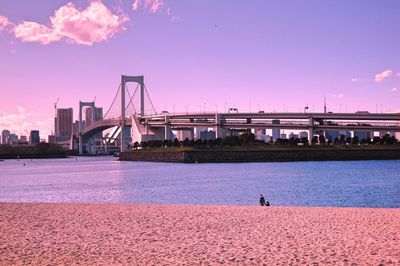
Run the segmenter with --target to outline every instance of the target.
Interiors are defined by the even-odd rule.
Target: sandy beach
[[[55,265],[59,264],[76,265],[189,265],[198,264],[259,265],[325,265],[329,264],[346,265],[400,265],[400,209],[291,207],[226,206],[158,205],[105,205],[0,203],[0,265]]]

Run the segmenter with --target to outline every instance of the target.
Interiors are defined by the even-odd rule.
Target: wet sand
[[[231,265],[296,265],[301,264],[314,265],[319,264],[356,265],[400,265],[400,209],[334,208],[304,207],[217,206],[169,205],[113,205],[0,203],[0,265],[22,265],[26,264],[41,265],[67,264],[96,265],[170,265],[217,264],[221,263]]]

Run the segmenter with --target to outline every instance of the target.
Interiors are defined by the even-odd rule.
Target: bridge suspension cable
[[[109,108],[104,116],[103,115],[104,119],[105,119],[109,113],[115,102],[119,93],[121,88],[121,84],[119,84],[119,86],[114,98]]]
[[[128,93],[128,97],[129,95],[130,100],[126,106],[125,108],[126,112],[129,107],[130,104],[133,107],[135,115],[137,113],[136,109],[133,103],[133,98],[135,95],[138,89],[139,85],[138,83],[136,87],[136,88],[133,94],[131,95],[127,84],[124,86],[126,86],[126,90]]]
[[[150,103],[153,110],[154,114],[157,114],[157,112],[153,104],[147,89],[146,85],[144,83],[144,87],[145,91]]]

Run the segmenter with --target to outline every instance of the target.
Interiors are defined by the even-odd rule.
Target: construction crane
[[[60,99],[59,96],[54,104],[54,113],[55,111],[54,116],[55,119],[57,116],[57,105]],[[53,127],[52,134],[53,135],[55,130],[54,125],[55,127],[55,123],[53,123]]]
[[[60,99],[59,96],[58,98],[54,104],[55,116],[56,118],[57,114],[57,105]]]

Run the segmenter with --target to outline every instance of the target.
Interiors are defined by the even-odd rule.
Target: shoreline
[[[51,159],[64,158],[68,158],[68,156],[64,154],[56,154],[52,155],[42,154],[17,154],[19,155],[13,154],[9,154],[7,155],[0,155],[0,161],[3,160],[13,160],[18,159],[22,160],[33,159]]]
[[[262,264],[349,264],[353,263],[394,265],[400,263],[400,233],[398,229],[400,225],[400,208],[278,207],[206,205],[175,205],[48,203],[0,203],[0,265],[31,264],[37,265],[58,264],[105,264],[109,265],[130,264],[163,264],[167,265],[186,264],[213,264],[220,263],[232,265],[247,264],[257,265]]]
[[[191,150],[179,149],[152,149],[136,150],[120,153],[119,160],[124,161],[141,161],[164,162],[189,163],[227,163],[250,162],[285,162],[308,161],[343,161],[366,160],[395,160],[400,159],[400,147],[384,148],[298,148],[264,149],[248,149],[244,148],[238,149],[195,149]]]

